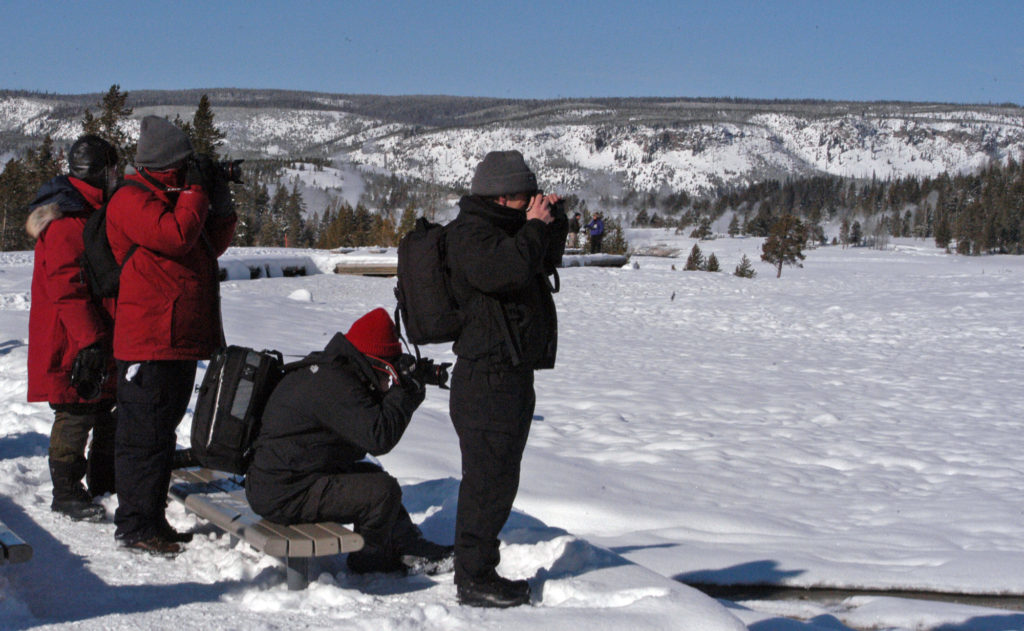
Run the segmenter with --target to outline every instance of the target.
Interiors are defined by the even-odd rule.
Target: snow
[[[704,253],[718,256],[724,273],[681,272],[693,240],[654,229],[628,231],[631,245],[675,247],[681,258],[634,257],[625,268],[571,267],[561,270],[559,366],[537,374],[538,403],[514,513],[503,532],[502,574],[531,580],[535,595],[531,606],[499,611],[459,607],[450,577],[350,577],[339,557],[322,564],[320,577],[304,592],[288,592],[282,567],[171,504],[171,524],[198,533],[185,552],[172,562],[119,551],[112,537],[116,497],[104,498],[109,520],[100,524],[73,523],[51,513],[46,451],[52,414],[46,405],[24,403],[31,253],[0,253],[0,519],[36,547],[30,563],[0,568],[0,629],[252,628],[461,629],[740,629],[1024,629],[1024,614],[989,607],[878,596],[858,596],[833,600],[713,600],[682,583],[743,583],[1000,594],[1024,594],[1024,510],[1015,502],[1024,471],[1018,426],[1024,407],[1017,380],[1024,371],[1020,256],[962,257],[945,254],[928,242],[897,239],[888,251],[826,247],[808,251],[802,268],[786,267],[780,279],[759,257],[760,239],[722,239],[700,243]],[[310,250],[231,249],[224,262],[280,268],[309,262],[309,276],[258,278],[231,273],[221,287],[228,342],[300,355],[318,348],[372,307],[393,307],[393,279],[330,274],[344,257],[378,261],[394,252],[366,249],[347,253]],[[432,388],[402,441],[381,463],[402,482],[406,508],[430,538],[451,542],[459,475],[458,443],[447,416],[447,392]],[[754,262],[759,276],[744,280],[730,274],[744,253]],[[454,361],[448,345],[422,348],[435,361]],[[188,445],[189,417],[178,430],[179,445]]]

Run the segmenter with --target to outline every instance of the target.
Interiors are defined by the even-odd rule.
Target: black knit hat
[[[184,159],[193,153],[193,148],[185,132],[166,119],[151,115],[143,118],[140,127],[140,132],[135,160],[136,166],[158,170],[167,168]]]
[[[107,188],[107,167],[116,166],[118,159],[117,152],[114,146],[107,141],[97,135],[87,134],[77,139],[68,152],[69,175],[83,181],[96,188],[103,189]]]
[[[491,197],[527,192],[532,193],[538,190],[535,174],[529,169],[521,153],[515,149],[508,151],[497,151],[488,153],[478,165],[471,183],[470,194]]]

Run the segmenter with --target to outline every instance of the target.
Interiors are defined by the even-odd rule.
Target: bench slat
[[[26,562],[32,557],[33,551],[32,547],[24,541],[9,529],[0,521],[0,565]]]
[[[252,510],[247,501],[244,489],[230,474],[203,468],[174,470],[173,475],[177,481],[171,485],[169,495],[199,516],[213,523],[232,536],[242,539],[254,547],[272,556],[288,558],[305,558],[357,551],[363,547],[363,538],[344,526],[331,522],[285,526],[263,519]]]

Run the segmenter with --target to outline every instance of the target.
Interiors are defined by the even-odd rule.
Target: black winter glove
[[[185,178],[184,182],[185,186],[198,186],[206,188],[206,182],[203,161],[204,157],[206,162],[211,162],[207,156],[199,155],[193,155],[187,161]]]
[[[219,175],[209,189],[206,189],[211,203],[209,217],[226,217],[232,214],[235,210],[231,191],[227,181],[223,176]]]
[[[102,393],[102,388],[109,375],[109,367],[110,355],[109,351],[98,344],[94,344],[79,351],[73,362],[70,380],[72,386],[83,400],[92,400],[98,398]]]
[[[402,388],[414,394],[424,393],[425,387],[422,379],[416,375],[417,361],[414,356],[407,354],[402,354],[397,361],[396,366],[399,376],[400,384]]]

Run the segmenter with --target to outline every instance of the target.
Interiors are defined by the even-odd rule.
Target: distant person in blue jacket
[[[603,219],[601,213],[595,213],[592,219],[586,226],[589,234],[590,248],[590,253],[601,253],[601,245],[605,229]]]

